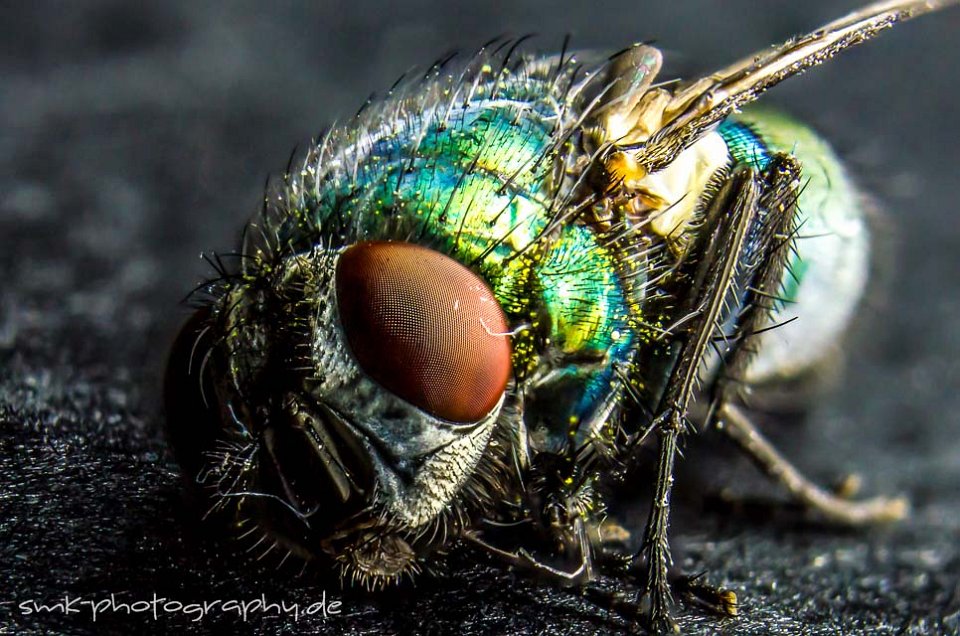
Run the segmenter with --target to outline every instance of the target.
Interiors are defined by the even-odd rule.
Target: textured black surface
[[[186,311],[177,302],[207,271],[196,256],[203,250],[231,250],[243,220],[255,209],[265,174],[280,171],[294,142],[306,140],[336,116],[350,116],[370,91],[383,89],[411,65],[428,63],[454,45],[469,50],[497,33],[540,32],[536,46],[554,50],[568,31],[582,48],[616,50],[635,40],[655,38],[669,58],[707,69],[835,17],[854,3],[610,3],[601,8],[544,2],[483,5],[422,0],[396,8],[359,2],[330,7],[169,2],[136,9],[124,2],[28,3],[0,8],[0,506],[0,633],[161,632],[175,624],[192,634],[213,631],[289,633],[585,633],[624,629],[624,622],[580,598],[479,564],[374,598],[254,567],[196,523],[162,438],[159,382],[165,351]],[[863,473],[868,492],[909,492],[916,508],[912,520],[895,528],[850,532],[797,523],[789,513],[766,516],[705,510],[702,494],[729,484],[737,493],[773,493],[744,461],[707,435],[688,444],[673,535],[681,564],[737,591],[743,602],[742,618],[723,622],[682,609],[686,632],[753,634],[957,633],[960,628],[960,295],[960,224],[957,219],[959,10],[918,20],[777,89],[765,99],[815,124],[836,146],[886,213],[880,232],[894,248],[886,289],[862,311],[842,388],[816,405],[808,426],[774,426],[773,434],[800,465],[825,482],[848,470]],[[325,590],[342,602],[341,615],[327,619],[204,618],[103,615],[21,614],[22,601],[54,602],[65,595],[135,601],[167,596],[185,603],[260,597],[309,605]],[[646,502],[626,507],[627,519],[639,525]]]

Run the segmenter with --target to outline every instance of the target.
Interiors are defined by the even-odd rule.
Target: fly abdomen
[[[798,159],[802,170],[792,248],[787,256],[779,290],[767,301],[771,308],[768,329],[754,336],[760,340],[754,347],[757,352],[741,380],[755,384],[794,379],[807,373],[834,354],[864,293],[869,266],[869,231],[861,200],[850,178],[832,148],[809,128],[778,112],[759,108],[749,108],[723,122],[717,131],[727,145],[734,165],[748,166],[765,171],[776,153],[787,153]]]

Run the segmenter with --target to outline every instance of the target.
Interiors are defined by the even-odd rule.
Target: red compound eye
[[[454,259],[421,246],[403,242],[362,242],[348,248],[340,257],[336,271],[337,297],[342,325],[354,355],[366,373],[385,388],[426,412],[440,418],[456,422],[476,422],[491,412],[502,396],[511,373],[511,355],[506,320],[502,310],[486,283]]]

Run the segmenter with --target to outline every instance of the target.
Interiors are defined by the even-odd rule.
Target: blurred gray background
[[[201,251],[232,250],[244,220],[256,209],[265,175],[282,171],[291,150],[338,117],[350,117],[372,91],[384,91],[407,68],[427,65],[453,47],[467,53],[494,35],[538,33],[530,47],[553,52],[570,32],[575,48],[615,51],[637,40],[655,40],[676,67],[707,71],[853,10],[857,2],[541,2],[359,2],[291,3],[100,2],[0,3],[0,633],[109,633],[230,630],[235,633],[585,633],[624,630],[628,623],[576,596],[468,559],[437,579],[421,578],[417,587],[377,597],[345,592],[252,565],[212,533],[183,501],[177,469],[163,443],[159,381],[166,350],[187,311],[178,301],[210,271],[198,258]],[[688,443],[673,532],[680,565],[739,592],[743,617],[726,622],[680,609],[687,633],[931,634],[960,631],[960,286],[960,225],[958,214],[960,9],[913,21],[775,90],[763,99],[815,125],[835,146],[881,209],[882,280],[858,318],[843,384],[815,405],[809,424],[773,426],[771,433],[799,464],[824,483],[852,471],[864,475],[866,492],[908,493],[916,506],[912,520],[895,528],[847,532],[799,522],[795,515],[720,509],[703,503],[727,484],[739,494],[777,496],[746,462],[709,434]],[[195,623],[181,617],[60,615],[22,616],[21,601],[54,602],[65,594],[133,601],[157,595],[188,602],[259,597],[309,604],[324,590],[343,601],[343,615],[327,619],[211,618]],[[648,502],[625,505],[624,516],[640,524]]]

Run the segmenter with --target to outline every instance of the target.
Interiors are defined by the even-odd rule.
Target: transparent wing
[[[621,145],[622,149],[635,151],[635,159],[649,174],[670,164],[680,152],[700,139],[712,126],[743,106],[753,101],[766,90],[787,78],[820,64],[843,50],[872,38],[884,30],[909,19],[953,5],[960,4],[960,0],[895,0],[871,4],[805,35],[793,38],[778,46],[758,52],[714,73],[693,82],[676,92],[664,109],[661,127],[646,140],[632,145]]]

